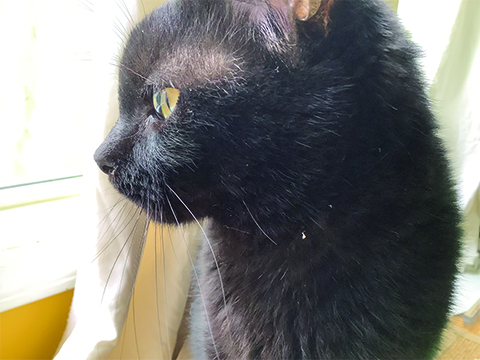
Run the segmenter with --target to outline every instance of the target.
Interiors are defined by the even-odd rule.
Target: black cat
[[[131,33],[120,62],[120,118],[94,157],[115,187],[151,215],[171,223],[188,222],[195,218],[209,218],[211,227],[198,259],[199,282],[193,307],[193,346],[196,359],[426,359],[434,356],[450,305],[460,241],[459,214],[449,168],[441,142],[435,135],[436,129],[417,62],[417,49],[408,39],[398,21],[380,0],[323,0],[317,14],[308,21],[296,20],[291,8],[281,1],[182,0],[164,5],[143,20]]]

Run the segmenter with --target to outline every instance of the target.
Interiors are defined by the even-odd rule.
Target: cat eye
[[[160,115],[165,119],[169,116],[174,109],[178,100],[180,94],[180,90],[173,88],[166,88],[153,94],[153,104],[156,112]]]

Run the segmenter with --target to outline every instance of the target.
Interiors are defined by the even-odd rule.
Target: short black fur
[[[209,236],[216,262],[208,245],[203,244],[198,261],[201,291],[209,313],[205,316],[200,297],[193,304],[193,347],[197,358],[244,359],[426,359],[434,356],[448,313],[459,250],[460,218],[449,167],[440,140],[435,136],[436,128],[417,63],[418,52],[386,5],[376,0],[332,0],[327,21],[295,21],[289,9],[257,1],[186,0],[165,4],[142,21],[130,35],[120,65],[120,119],[95,155],[100,167],[110,175],[110,181],[120,192],[150,213],[171,223],[193,221],[192,215],[210,220]],[[154,114],[150,92],[175,86],[182,92],[174,112],[165,121]],[[223,279],[224,300],[219,275]],[[206,324],[208,318],[214,339]]]

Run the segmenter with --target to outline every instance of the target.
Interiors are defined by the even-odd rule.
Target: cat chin
[[[109,179],[114,188],[122,194],[126,198],[133,203],[146,215],[149,220],[159,223],[174,225],[178,225],[195,221],[203,218],[207,216],[203,210],[193,202],[186,200],[187,203],[180,199],[173,190],[169,190],[168,186],[159,188],[147,187],[148,185],[144,185],[128,183],[121,179],[121,172],[116,172],[112,175],[109,175]],[[185,199],[188,199],[188,195],[182,194]]]

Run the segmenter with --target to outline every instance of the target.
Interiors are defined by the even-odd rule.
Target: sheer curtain
[[[411,32],[413,39],[425,50],[424,66],[428,81],[432,83],[430,91],[433,107],[440,124],[440,135],[444,140],[455,171],[455,176],[459,186],[460,204],[465,214],[465,245],[463,266],[470,270],[479,266],[479,246],[480,210],[479,206],[480,160],[480,1],[472,0],[426,1],[400,0],[398,8],[399,15],[407,29]]]
[[[191,260],[201,233],[196,225],[180,228],[150,226],[148,236],[144,236],[147,224],[138,211],[117,195],[103,175],[99,175],[92,165],[93,178],[91,192],[97,194],[92,204],[92,212],[98,212],[99,224],[95,241],[84,243],[84,249],[90,250],[84,266],[79,269],[74,298],[67,329],[56,359],[168,359],[172,357],[180,324],[187,299],[191,268]],[[413,37],[426,51],[424,63],[428,81],[432,84],[431,93],[434,108],[440,123],[440,134],[445,140],[454,166],[466,222],[465,266],[474,267],[478,262],[480,155],[480,1],[470,0],[427,1],[399,0],[398,11],[404,24]],[[98,143],[115,121],[118,115],[116,95],[115,64],[123,38],[133,24],[163,0],[101,0],[91,4],[97,19],[97,50],[94,55],[98,83],[92,99],[98,112]],[[188,351],[183,350],[179,358],[189,358]]]
[[[191,262],[189,256],[194,257],[198,226],[177,228],[150,225],[148,233],[145,216],[135,207],[122,198],[110,185],[105,175],[98,172],[93,161],[90,171],[91,185],[87,192],[91,194],[90,211],[98,214],[98,226],[93,231],[92,241],[87,240],[82,246],[86,253],[83,264],[78,270],[74,297],[66,331],[55,359],[167,359],[172,357],[179,327],[187,299],[190,280]],[[90,39],[97,45],[94,54],[96,87],[92,91],[92,106],[96,111],[97,122],[96,137],[99,145],[118,117],[116,63],[124,40],[134,23],[160,4],[163,0],[106,0],[88,1],[83,1],[95,14],[96,39]]]
[[[463,0],[460,5],[456,21],[450,36],[450,41],[446,49],[431,88],[431,97],[437,102],[436,113],[442,125],[441,134],[447,143],[460,186],[459,190],[461,203],[465,216],[465,266],[471,268],[479,268],[480,193],[479,189],[480,181],[480,37],[480,1]]]

